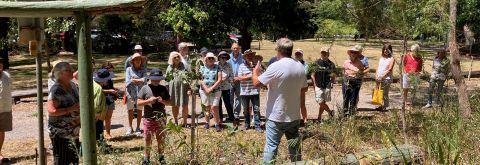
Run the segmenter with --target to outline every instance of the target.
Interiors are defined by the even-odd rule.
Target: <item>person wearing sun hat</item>
[[[133,133],[132,123],[134,116],[134,110],[137,110],[137,127],[135,133],[140,136],[141,131],[140,126],[143,106],[137,106],[137,93],[146,82],[147,77],[146,70],[141,67],[145,60],[145,58],[138,53],[136,53],[132,56],[131,66],[127,68],[125,73],[126,97],[126,102],[128,114],[128,118],[129,126],[127,132],[127,136]]]
[[[206,47],[202,47],[200,50],[199,57],[196,61],[195,64],[196,64],[195,67],[195,71],[198,72],[200,68],[200,67],[205,65],[205,57],[208,52],[208,49]]]
[[[142,87],[138,94],[138,104],[144,107],[143,123],[145,148],[144,149],[144,157],[143,164],[150,164],[150,151],[152,147],[151,143],[153,135],[157,140],[158,163],[164,164],[163,148],[165,140],[165,133],[162,132],[165,128],[167,116],[165,106],[170,104],[170,96],[167,87],[161,85],[161,81],[165,79],[165,78],[161,70],[157,68],[153,68],[150,72],[149,78],[150,82],[149,84]]]
[[[308,64],[304,61],[303,57],[304,53],[302,49],[298,48],[295,51],[294,55],[294,59],[295,59],[301,63],[304,67],[305,72],[306,74],[307,79],[310,79],[310,76],[307,75],[308,73]],[[305,123],[307,122],[307,112],[305,102],[306,91],[308,90],[302,90],[301,95],[301,112],[304,124]]]
[[[143,53],[143,49],[141,45],[135,45],[134,48],[134,54],[138,54],[137,53],[145,58],[145,60],[142,64],[142,66],[141,66],[143,70],[145,70],[146,73],[148,62],[148,61],[146,57]],[[130,56],[125,60],[125,69],[126,69],[131,66],[131,61],[133,56],[134,55]]]
[[[218,55],[218,66],[219,64],[221,71],[222,69],[222,82],[219,88],[222,90],[222,97],[220,98],[219,105],[219,110],[220,118],[223,119],[222,101],[222,99],[225,104],[225,107],[227,111],[228,117],[225,121],[232,121],[233,123],[234,117],[234,116],[232,104],[231,93],[230,94],[232,87],[233,75],[232,66],[227,62],[230,58],[229,54],[225,51],[221,51]]]
[[[344,72],[344,76],[342,86],[342,90],[344,98],[343,108],[344,116],[348,116],[352,115],[356,110],[359,95],[359,91],[361,86],[365,68],[364,64],[360,60],[361,47],[355,46],[350,49],[346,52],[350,58],[343,63]]]
[[[335,81],[335,77],[334,72],[336,68],[335,64],[329,59],[329,48],[323,47],[320,52],[320,58],[314,62],[318,65],[319,69],[314,71],[310,75],[314,85],[313,85],[315,97],[316,102],[319,104],[319,113],[317,118],[317,122],[321,123],[322,121],[321,117],[324,111],[327,111],[331,120],[334,116],[334,112],[328,107],[329,106],[325,103],[331,101],[331,90]]]
[[[250,102],[252,105],[254,116],[255,131],[259,132],[263,132],[263,129],[259,126],[261,125],[260,116],[260,112],[259,105],[260,107],[259,89],[253,85],[252,78],[252,71],[255,65],[253,63],[253,59],[256,53],[249,49],[244,52],[244,57],[245,61],[240,66],[238,70],[237,81],[240,81],[240,99],[243,108],[245,120],[245,124],[243,130],[248,130],[250,127],[250,113],[249,108]],[[235,111],[235,127],[238,127],[239,123],[240,111]]]
[[[94,106],[96,122],[96,129],[95,133],[97,142],[98,141],[103,139],[104,121],[106,114],[106,97],[104,92],[102,88],[103,85],[107,84],[108,80],[109,80],[114,76],[106,69],[99,69],[96,74],[97,75],[93,78],[94,80],[93,86]]]
[[[212,113],[215,121],[215,128],[217,132],[220,132],[222,128],[221,127],[222,122],[220,118],[218,108],[219,102],[221,95],[221,90],[219,87],[221,83],[222,77],[222,73],[220,68],[216,63],[216,57],[213,53],[209,52],[205,58],[206,61],[205,66],[200,67],[200,73],[203,78],[200,82],[200,88],[199,92],[201,99],[203,105],[207,107],[207,112],[205,112],[205,117],[206,123],[205,128],[209,130],[210,124],[210,113]]]

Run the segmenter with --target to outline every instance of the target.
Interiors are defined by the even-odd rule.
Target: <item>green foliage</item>
[[[181,34],[186,37],[190,37],[189,34],[195,32],[201,32],[206,25],[205,24],[209,17],[207,12],[201,10],[198,6],[200,2],[196,2],[190,3],[192,1],[186,1],[182,0],[174,1],[172,0],[170,3],[170,6],[166,11],[159,13],[158,17],[167,24],[170,25],[175,32]]]
[[[350,24],[347,24],[342,21],[330,19],[325,19],[318,23],[318,31],[316,32],[316,36],[325,37],[333,37],[336,35],[351,35],[357,33],[358,33],[354,25]]]
[[[457,28],[459,29],[463,29],[463,26],[466,25],[474,32],[475,36],[475,38],[479,38],[480,36],[480,0],[458,0],[457,11],[458,14],[457,19]]]
[[[50,17],[46,18],[46,31],[50,33],[56,33],[60,32],[73,30],[75,27],[75,19],[73,18],[69,18],[53,17]]]

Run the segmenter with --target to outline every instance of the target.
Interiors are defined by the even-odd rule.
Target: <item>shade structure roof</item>
[[[75,12],[80,11],[86,11],[92,14],[92,15],[108,13],[121,13],[136,12],[142,9],[143,4],[147,1],[143,0],[68,0],[70,1],[65,0],[61,1],[35,1],[29,2],[7,1],[0,1],[0,17],[66,17],[73,16]]]

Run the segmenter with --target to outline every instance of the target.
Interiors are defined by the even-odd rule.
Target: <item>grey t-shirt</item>
[[[149,84],[144,86],[143,86],[139,92],[138,93],[138,98],[144,100],[146,100],[152,97],[156,97],[160,96],[163,100],[169,100],[170,96],[166,87],[161,85],[156,86]],[[157,101],[153,104],[144,106],[144,113],[143,118],[151,118],[155,119],[156,118],[160,116],[158,115],[165,115],[165,105]],[[162,116],[165,117],[167,116]]]

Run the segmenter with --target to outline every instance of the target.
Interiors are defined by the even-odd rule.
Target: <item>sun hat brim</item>
[[[149,79],[152,80],[165,80],[165,77],[163,76],[149,76]]]
[[[114,76],[111,74],[107,77],[103,78],[97,77],[99,76],[94,77],[94,81],[101,83],[107,82],[109,80]]]

